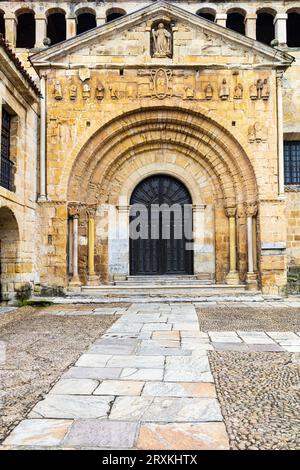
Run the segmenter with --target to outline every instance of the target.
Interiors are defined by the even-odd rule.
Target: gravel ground
[[[38,310],[31,307],[26,307],[0,317],[0,339],[6,346],[6,363],[0,363],[0,442],[4,439],[5,435],[21,420],[38,400],[50,389],[52,384],[59,378],[65,369],[76,361],[86,348],[116,320],[118,316],[54,316],[47,313],[48,309],[53,311],[53,307]],[[74,305],[72,309],[79,310]]]
[[[259,307],[237,307],[233,306],[227,307],[223,306],[218,308],[210,307],[203,307],[197,308],[197,311],[200,324],[200,330],[205,332],[213,330],[222,331],[234,331],[238,330],[251,331],[300,331],[300,308],[274,307],[269,307],[265,308]]]
[[[247,353],[225,352],[210,352],[209,355],[212,371],[215,379],[218,397],[220,402],[232,449],[277,449],[300,450],[300,354],[280,353]]]

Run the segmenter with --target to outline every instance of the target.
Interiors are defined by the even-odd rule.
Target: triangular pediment
[[[70,39],[34,54],[30,59],[35,67],[40,68],[65,66],[76,67],[80,65],[95,68],[106,65],[119,66],[123,64],[135,66],[141,65],[146,66],[159,64],[185,66],[227,67],[246,66],[288,67],[293,60],[292,56],[278,49],[268,46],[186,11],[179,7],[165,2],[157,2],[144,8]],[[160,20],[171,25],[172,43],[172,57],[159,58],[155,57],[151,53],[151,27]]]

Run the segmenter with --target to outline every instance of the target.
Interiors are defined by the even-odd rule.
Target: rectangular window
[[[284,164],[285,184],[300,184],[300,141],[284,141]]]
[[[13,171],[14,164],[11,160],[11,115],[2,107],[2,115],[1,138],[1,150],[0,173],[0,185],[5,188],[12,191],[13,189],[13,183],[14,169]]]

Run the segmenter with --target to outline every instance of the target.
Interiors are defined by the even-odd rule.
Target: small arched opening
[[[51,45],[54,45],[63,41],[66,39],[66,21],[65,12],[60,9],[55,9],[49,11],[47,15],[47,36],[51,41]]]
[[[214,10],[210,8],[202,8],[196,12],[197,15],[203,18],[213,22],[215,21],[216,14],[215,10]]]
[[[245,19],[246,13],[244,10],[238,9],[232,9],[227,12],[227,14],[226,27],[234,31],[243,35],[245,35]]]
[[[296,10],[291,10],[288,12],[287,25],[287,45],[290,47],[300,47],[300,10],[298,9]]]
[[[77,15],[77,20],[76,33],[77,35],[83,33],[92,29],[96,27],[97,25],[96,20],[96,16],[94,12],[89,10],[82,10],[84,11],[80,11]]]
[[[4,39],[5,37],[5,27],[4,12],[0,10],[0,34],[1,34]]]
[[[256,30],[256,39],[261,42],[265,44],[270,45],[272,41],[275,37],[275,32],[274,19],[276,12],[270,9],[261,9],[257,11]]]
[[[125,15],[126,15],[126,11],[124,9],[118,8],[112,8],[106,11],[106,21],[107,23],[117,19]]]
[[[35,47],[35,38],[36,34],[35,27],[35,15],[33,11],[27,10],[16,14],[17,18],[17,25],[16,48],[27,48],[29,49]]]

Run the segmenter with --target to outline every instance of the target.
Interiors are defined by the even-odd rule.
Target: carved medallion
[[[151,72],[152,86],[152,95],[158,98],[159,99],[163,99],[167,97],[172,95],[172,71],[170,70],[159,69],[156,71],[152,70]]]

